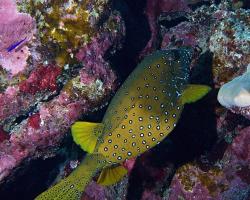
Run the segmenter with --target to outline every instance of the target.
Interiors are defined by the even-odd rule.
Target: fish
[[[7,51],[10,52],[15,49],[26,40],[26,36],[25,38],[11,45],[7,48]]]
[[[184,104],[188,103],[192,103],[200,99],[210,91],[211,87],[203,85],[195,85],[189,84],[190,65],[192,52],[190,48],[182,48],[167,50],[159,50],[146,57],[135,69],[124,82],[112,99],[103,118],[102,122],[98,123],[79,121],[74,123],[71,128],[72,135],[75,142],[87,153],[81,164],[66,178],[62,180],[57,184],[39,195],[36,200],[54,199],[69,200],[78,200],[87,185],[97,173],[100,173],[97,183],[106,186],[114,184],[120,180],[127,174],[127,170],[121,165],[124,161],[138,156],[160,143],[175,128],[183,110]]]

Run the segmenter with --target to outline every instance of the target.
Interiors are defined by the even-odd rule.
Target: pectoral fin
[[[80,122],[77,122],[72,125],[71,130],[74,142],[79,145],[80,145],[83,150],[88,152],[89,153],[93,153],[94,150],[97,142],[98,137],[101,135],[103,128],[103,124],[101,123]]]
[[[127,173],[127,169],[126,169],[122,166],[117,166],[115,167],[110,167],[103,169],[97,181],[98,184],[105,186],[113,185],[114,184],[121,180]]]
[[[206,95],[211,89],[211,87],[204,85],[189,84],[183,92],[179,100],[183,105],[187,103],[193,103],[197,101]]]

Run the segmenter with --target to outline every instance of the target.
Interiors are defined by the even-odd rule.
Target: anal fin
[[[127,173],[127,168],[126,170],[123,166],[119,165],[120,166],[112,167],[108,167],[102,170],[102,171],[97,181],[97,183],[101,185],[106,186],[112,185],[120,181]]]

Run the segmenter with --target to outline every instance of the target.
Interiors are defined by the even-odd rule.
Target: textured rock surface
[[[235,138],[233,142],[227,147],[222,158],[218,160],[212,165],[205,169],[197,163],[190,163],[185,165],[178,169],[172,181],[171,186],[171,190],[169,199],[173,200],[178,198],[191,199],[227,199],[248,199],[250,195],[250,184],[249,180],[250,175],[249,170],[249,150],[250,128],[248,127],[241,130]],[[213,150],[215,151],[220,147],[218,147]]]
[[[44,54],[45,45],[50,45],[55,42],[58,45],[64,45],[57,41],[47,41],[47,44],[38,41],[43,38],[37,34],[36,53],[29,56],[41,55],[41,61],[31,64],[35,66],[24,73],[20,71],[16,72],[21,76],[25,76],[22,80],[14,84],[11,82],[9,86],[5,87],[0,95],[1,119],[0,168],[0,179],[2,183],[7,181],[6,177],[10,176],[21,165],[24,160],[31,160],[37,157],[47,157],[53,155],[73,122],[80,118],[83,114],[99,108],[106,104],[106,100],[111,92],[116,88],[116,76],[110,68],[109,63],[104,59],[104,55],[110,48],[119,44],[121,38],[124,33],[123,23],[118,13],[110,13],[108,19],[104,22],[102,26],[94,27],[90,35],[86,32],[89,37],[89,41],[85,44],[79,43],[71,57],[75,57],[74,63],[61,63],[55,64],[57,57],[52,58]],[[1,14],[5,16],[11,15],[14,18],[9,21],[12,23],[19,23],[20,18],[24,17],[34,25],[35,20],[28,14],[18,14],[14,1],[9,0],[1,2]],[[1,29],[1,36],[7,41],[1,47],[1,51],[12,56],[12,52],[6,52],[6,47],[16,40],[13,34],[6,35],[5,29]],[[8,69],[1,63],[0,67],[7,71],[6,76],[10,74],[14,75],[12,71]],[[16,28],[10,24],[5,24],[8,20],[4,21],[1,17],[1,23],[9,28]],[[2,59],[6,59],[5,54],[1,53]],[[23,25],[23,32],[29,32],[25,28]],[[16,49],[17,53],[23,51],[22,49]],[[18,5],[27,5],[20,1]],[[106,3],[102,0],[102,7]],[[105,11],[100,9],[99,14]],[[22,36],[21,32],[17,35]],[[28,6],[37,6],[32,4]],[[87,17],[86,20],[92,20]]]
[[[9,19],[0,18],[0,27],[8,27],[8,29],[0,29],[0,37],[5,42],[0,44],[0,178],[1,182],[0,199],[32,199],[52,184],[69,174],[79,163],[84,153],[74,145],[67,134],[72,123],[81,118],[92,121],[100,121],[105,110],[92,114],[106,106],[111,95],[117,88],[116,75],[112,69],[116,71],[122,82],[145,55],[158,49],[186,46],[192,46],[195,50],[191,68],[191,82],[210,85],[214,89],[207,97],[192,105],[187,105],[176,128],[167,139],[155,148],[135,159],[126,161],[123,165],[129,170],[129,174],[122,181],[111,187],[101,187],[92,181],[83,195],[82,200],[122,199],[163,200],[191,199],[226,200],[248,200],[250,196],[250,159],[249,155],[250,125],[249,120],[220,106],[217,101],[217,90],[220,86],[245,72],[249,62],[249,34],[249,1],[225,1],[193,0],[184,1],[162,0],[153,1],[147,0],[130,1],[126,0],[114,1],[100,0],[96,1],[88,0],[81,4],[80,1],[73,0],[66,3],[62,1],[17,1],[17,8],[13,0],[2,0],[0,4],[0,15]],[[27,26],[18,29],[17,34],[6,34],[21,21],[27,22]],[[13,51],[7,53],[6,49],[26,37],[27,41]],[[41,160],[36,158],[48,158]]]

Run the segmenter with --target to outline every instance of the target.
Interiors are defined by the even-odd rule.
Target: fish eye
[[[166,59],[168,61],[171,63],[171,62],[175,62],[179,60],[180,60],[180,56],[179,51],[175,49],[176,50],[172,50],[167,54]]]

